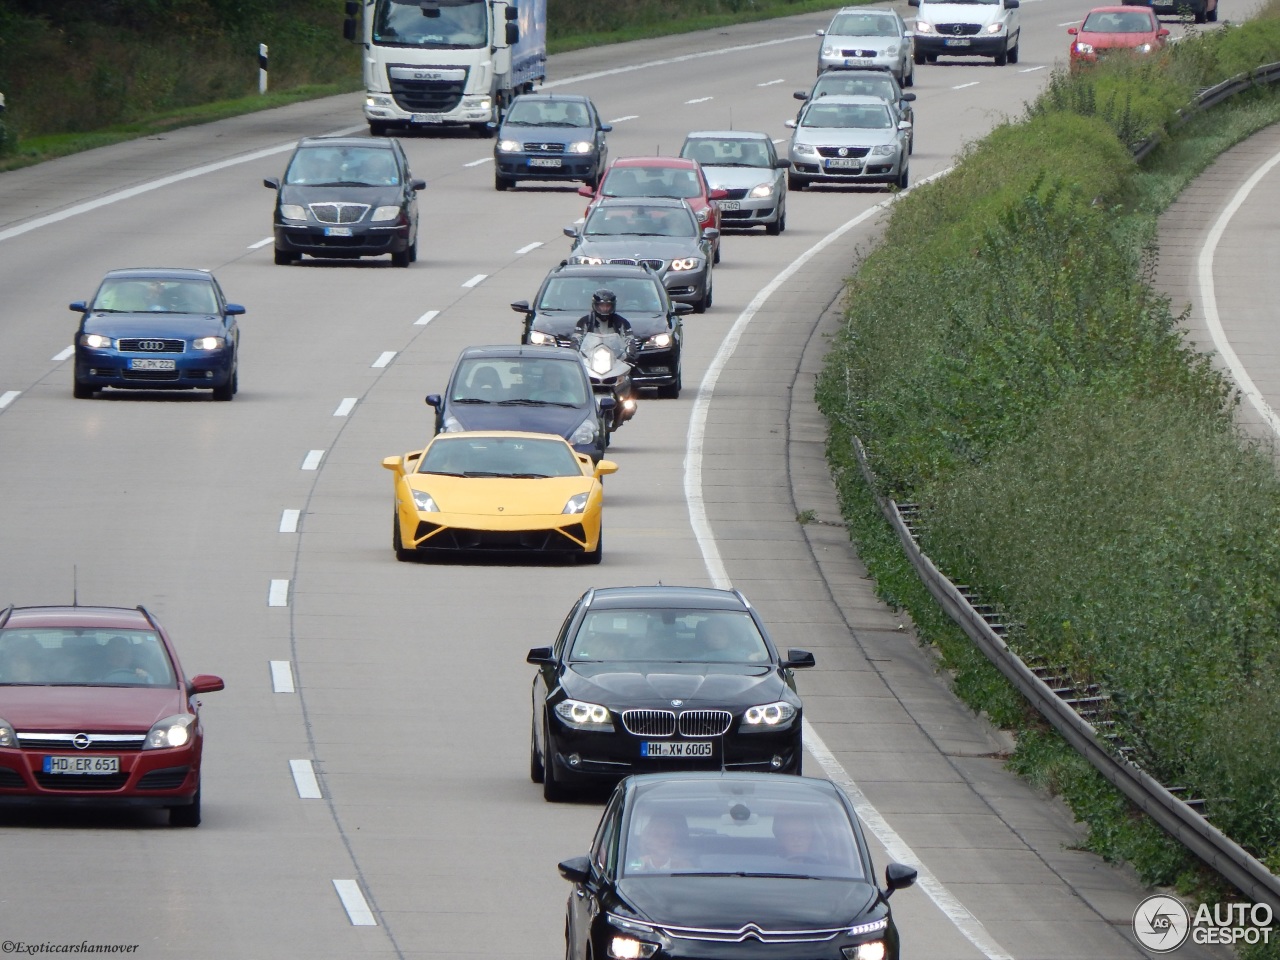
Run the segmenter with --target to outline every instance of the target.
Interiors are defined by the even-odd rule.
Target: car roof
[[[886,106],[886,101],[879,97],[864,95],[852,95],[840,94],[838,95],[824,95],[820,102],[827,105],[839,105],[843,104],[856,105],[871,105]],[[820,101],[809,101],[815,103]]]
[[[11,607],[7,612],[7,616],[1,613],[0,627],[8,629],[48,627],[72,628],[89,627],[116,629],[155,629],[155,625],[141,607],[130,608],[106,606],[47,605],[37,606]]]
[[[114,269],[107,272],[103,278],[145,278],[178,279],[212,281],[212,276],[209,271],[193,268],[156,268],[135,267]]]
[[[674,607],[746,611],[750,609],[750,605],[739,591],[702,587],[657,584],[644,586],[594,588],[590,593],[589,605],[592,609],[653,608],[670,608]]]
[[[392,138],[350,137],[308,137],[300,140],[297,145],[298,148],[316,146],[339,147],[351,147],[394,150],[395,142]]]
[[[696,161],[681,157],[659,156],[650,156],[646,157],[624,157],[614,160],[610,167],[628,167],[641,166],[665,168],[688,168],[696,166]]]
[[[834,797],[843,799],[843,791],[834,783],[826,778],[802,776],[788,776],[767,772],[711,770],[686,770],[635,774],[626,777],[625,782],[635,787],[664,780],[707,781],[739,783],[766,783],[784,790],[793,789],[808,791],[815,789],[830,791]],[[786,784],[796,785],[789,788]]]
[[[607,273],[610,277],[648,279],[660,283],[658,276],[650,267],[640,264],[572,264],[565,262],[550,271],[546,278],[565,276],[570,277],[592,277]]]
[[[533,358],[545,360],[566,360],[580,365],[580,361],[577,353],[567,348],[542,345],[503,344],[466,347],[459,356],[459,360],[481,358],[504,359]]]
[[[686,134],[686,141],[697,138],[706,139],[757,140],[771,140],[768,134],[754,131],[715,130],[711,131],[696,131]]]
[[[1153,13],[1152,8],[1145,5],[1138,5],[1131,4],[1127,5],[1118,5],[1097,7],[1090,9],[1085,16],[1095,13],[1141,12],[1151,14]]]
[[[591,103],[590,98],[585,95],[577,94],[539,93],[527,93],[518,95],[514,100],[524,100],[568,102]]]
[[[894,10],[885,8],[866,7],[860,6],[847,6],[838,10],[835,16],[856,13],[878,15],[893,17],[899,16]]]
[[[464,439],[481,439],[485,438],[504,439],[546,440],[563,444],[569,446],[568,442],[560,435],[541,432],[501,430],[474,430],[472,431],[460,431],[436,434],[429,442],[446,441],[459,438]]]
[[[684,207],[692,209],[685,198],[661,197],[604,197],[595,203],[594,208],[599,208],[617,206],[628,206],[640,204],[662,207]]]

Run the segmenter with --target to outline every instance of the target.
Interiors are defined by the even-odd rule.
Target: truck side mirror
[[[508,46],[514,46],[519,42],[520,36],[519,23],[509,22],[506,25],[505,39]],[[508,15],[514,12],[513,8],[508,7]]]

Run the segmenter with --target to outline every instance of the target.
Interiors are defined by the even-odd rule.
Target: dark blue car
[[[585,369],[576,351],[558,347],[522,345],[470,346],[459,357],[444,395],[430,394],[425,401],[436,410],[435,432],[506,430],[555,434],[564,437],[578,452],[588,454],[597,462],[603,457],[608,438],[606,409],[611,409],[613,397],[596,400]]]
[[[495,173],[495,190],[506,190],[520,180],[583,181],[594,189],[607,165],[608,153],[605,134],[613,128],[602,122],[593,103],[586,96],[557,94],[526,94],[515,98],[503,117],[497,132],[494,151]]]
[[[90,302],[71,302],[70,309],[83,315],[75,339],[73,396],[85,400],[104,388],[155,390],[210,389],[217,401],[230,401],[238,390],[238,354],[239,332],[235,317],[246,313],[243,306],[227,302],[216,279],[208,271],[193,269],[134,268],[109,271]]]

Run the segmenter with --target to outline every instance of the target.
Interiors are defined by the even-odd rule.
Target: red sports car
[[[185,678],[169,637],[145,608],[81,606],[10,607],[0,611],[0,805],[84,804],[168,808],[171,825],[195,827],[201,820],[201,763],[203,736],[196,695],[224,689],[223,679],[208,674]]]
[[[727,197],[727,190],[711,189],[700,164],[689,158],[653,156],[619,158],[612,163],[596,188],[584,186],[579,189],[579,194],[591,199],[587,212],[602,198],[614,197],[635,198],[667,197],[687,200],[701,226],[721,229],[721,217],[718,201]],[[720,241],[718,236],[713,242],[713,262],[720,262]]]
[[[1070,63],[1073,68],[1080,64],[1096,62],[1101,57],[1117,51],[1126,51],[1136,54],[1146,54],[1162,49],[1169,31],[1161,26],[1152,8],[1147,6],[1106,6],[1090,11],[1080,26],[1068,28],[1068,33],[1075,38],[1069,48]]]

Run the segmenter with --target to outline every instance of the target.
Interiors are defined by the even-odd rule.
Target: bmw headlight
[[[646,960],[654,955],[659,948],[658,944],[641,941],[629,936],[617,935],[611,938],[608,950],[608,956],[614,960]]]
[[[148,733],[142,750],[178,747],[186,745],[192,739],[196,716],[189,714],[180,714],[165,718],[153,725]]]
[[[553,335],[536,330],[531,330],[529,334],[529,340],[531,344],[540,345],[548,345],[555,346],[558,342]]]
[[[686,258],[672,259],[670,269],[675,272],[683,272],[697,269],[701,263],[700,259],[695,257],[690,257]]]
[[[597,428],[595,416],[590,416],[577,426],[568,439],[571,444],[579,446],[594,444],[597,438]]]
[[[301,204],[280,204],[280,214],[283,219],[298,220],[307,220],[307,215],[305,209]]]
[[[15,733],[11,724],[0,718],[0,747],[13,747],[17,746],[17,742]]]
[[[756,185],[748,193],[748,197],[754,199],[758,199],[770,197],[773,192],[773,185],[770,181]]]
[[[753,728],[777,727],[785,725],[796,715],[796,708],[783,700],[771,703],[750,707],[745,712],[743,722],[743,729]]]
[[[874,156],[891,156],[897,153],[898,147],[894,144],[879,144],[871,147],[869,153]]]
[[[93,349],[111,349],[116,346],[115,342],[112,338],[97,334],[82,334],[79,339],[80,345]]]
[[[383,205],[375,208],[371,216],[371,222],[384,222],[396,220],[401,216],[402,211],[398,205]]]
[[[589,492],[583,492],[570,498],[562,511],[562,514],[580,514],[584,513],[589,497]]]
[[[998,34],[1004,31],[1005,24],[1001,22],[997,22],[990,24],[988,24],[984,31],[989,34]]]
[[[452,415],[446,415],[442,423],[441,432],[448,433],[452,433],[461,432],[465,429],[458,419]]]
[[[569,699],[558,703],[553,710],[567,724],[580,730],[612,733],[614,729],[609,710],[603,705]]]
[[[596,265],[600,265],[604,263],[604,258],[598,256],[584,255],[574,255],[569,258],[570,263],[577,264]]]
[[[935,32],[932,23],[916,20],[914,26],[914,31],[919,34],[926,34]]]
[[[643,347],[658,349],[669,347],[672,342],[671,334],[663,332],[649,338],[644,343]]]
[[[509,153],[520,152],[522,148],[521,142],[509,139],[498,140],[497,147],[498,152]]]
[[[193,342],[193,349],[203,351],[211,351],[221,349],[225,347],[227,342],[223,337],[210,336],[197,338]]]
[[[426,492],[415,489],[411,491],[417,510],[421,512],[440,512],[438,507],[432,497]]]
[[[591,141],[578,141],[568,144],[567,152],[575,154],[588,154],[592,152],[595,144]]]

